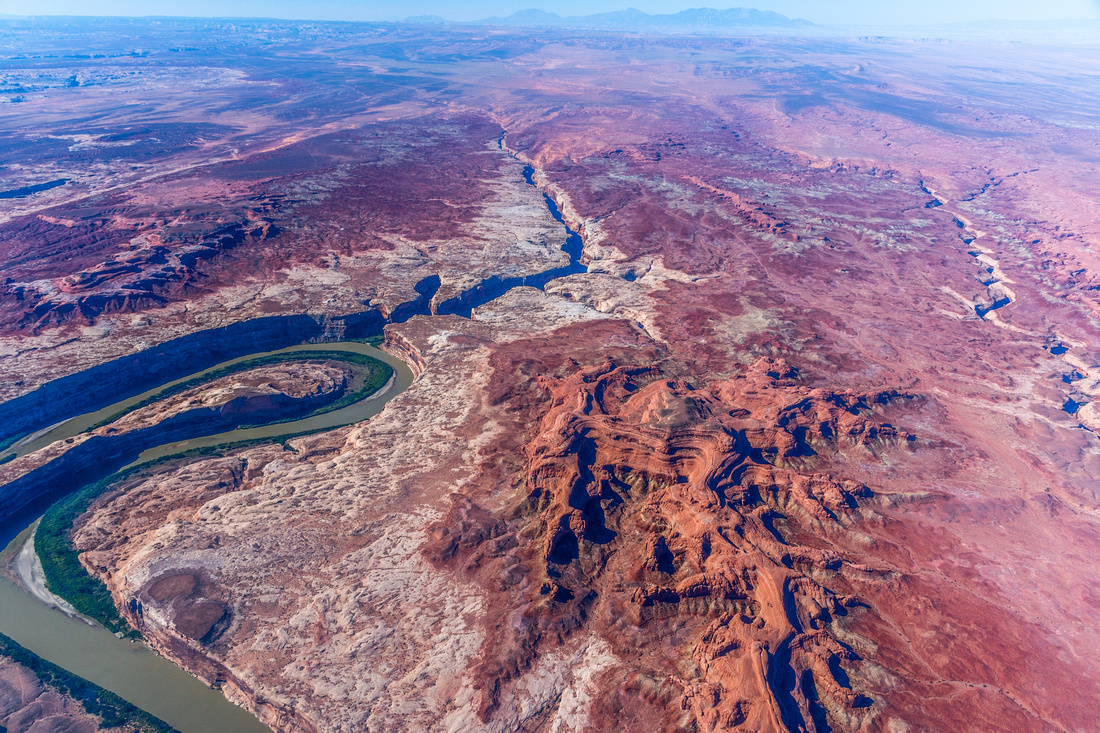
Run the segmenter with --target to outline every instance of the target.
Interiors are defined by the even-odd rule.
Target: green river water
[[[0,576],[0,631],[39,656],[120,696],[185,733],[259,733],[270,730],[247,712],[141,643],[119,639],[101,627],[67,615],[43,603],[16,584]],[[135,464],[197,448],[245,440],[268,439],[315,430],[328,429],[359,422],[378,414],[388,401],[406,389],[413,381],[412,371],[402,360],[359,341],[304,345],[243,356],[159,386],[141,394],[66,421],[26,438],[12,447],[21,455],[58,440],[77,435],[100,421],[139,402],[162,388],[242,361],[270,354],[325,350],[353,352],[370,356],[386,363],[394,369],[393,377],[379,392],[345,408],[295,421],[230,431],[162,445],[143,452]],[[0,556],[4,562],[23,545],[37,516],[30,515],[16,521],[20,526],[8,527],[4,537],[20,532]]]

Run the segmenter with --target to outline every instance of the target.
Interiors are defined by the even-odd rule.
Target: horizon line
[[[507,18],[526,11],[535,10],[566,20],[613,14],[637,9],[631,7],[616,11],[606,11],[584,15],[573,15],[563,16],[551,11],[544,11],[539,8],[532,7],[518,10],[506,16],[493,16],[476,20],[454,20],[437,14],[427,13],[407,16],[401,19],[356,19],[309,17],[286,17],[259,15],[220,15],[180,14],[176,15],[154,14],[139,15],[107,13],[57,13],[11,14],[0,13],[0,21],[27,20],[62,18],[88,18],[150,20],[233,20],[358,24],[463,25],[493,25],[489,21]],[[792,21],[802,21],[818,28],[930,28],[971,25],[986,23],[1006,23],[1028,25],[1039,23],[1074,23],[1087,22],[1100,23],[1100,17],[1056,17],[1037,19],[994,17],[973,20],[933,22],[926,25],[899,23],[859,23],[837,22],[829,23],[815,22],[804,18],[787,16],[776,11],[762,11],[746,7],[715,8],[701,6],[671,13],[654,13],[638,12],[651,17],[674,15],[692,10],[754,10],[758,12],[779,15]],[[417,21],[418,18],[439,18],[433,22]],[[629,29],[598,29],[623,32]],[[515,28],[524,26],[505,26]]]

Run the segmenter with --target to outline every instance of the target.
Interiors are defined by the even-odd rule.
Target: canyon
[[[343,401],[357,402],[385,390],[393,373],[389,366],[348,351],[318,351],[271,353],[243,362],[233,362],[155,391],[143,400],[116,403],[100,421],[67,435],[54,433],[64,422],[39,435],[35,434],[13,444],[8,459],[0,467],[0,482],[6,489],[0,500],[0,511],[10,514],[48,494],[57,496],[103,478],[127,464],[141,461],[146,452],[161,446],[214,435],[240,435],[236,428],[258,428],[271,423],[295,426],[308,425],[311,418],[340,408]]]
[[[72,525],[80,561],[136,627],[127,601],[142,600],[141,635],[157,650],[277,730],[1089,731],[1100,699],[1098,528],[1100,365],[1099,95],[1093,81],[1096,47],[854,38],[728,37],[392,25],[161,20],[130,36],[120,20],[100,19],[40,26],[0,21],[5,63],[0,84],[0,189],[23,192],[0,203],[0,444],[228,359],[301,343],[373,338],[412,369],[412,383],[368,421],[156,464],[116,480]],[[295,362],[231,376],[0,465],[4,512],[16,511],[44,481],[34,470],[73,474],[63,455],[93,465],[96,439],[205,411],[272,414],[294,402],[337,399],[352,378],[341,365]]]

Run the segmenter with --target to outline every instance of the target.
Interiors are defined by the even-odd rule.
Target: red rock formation
[[[526,446],[520,502],[500,520],[462,498],[435,530],[428,556],[483,581],[508,609],[487,642],[476,678],[484,681],[482,713],[488,720],[510,680],[539,656],[583,627],[598,631],[624,663],[605,684],[618,689],[618,704],[607,703],[607,715],[620,706],[649,721],[708,730],[801,729],[829,717],[856,725],[873,717],[873,699],[852,688],[843,669],[859,657],[829,629],[861,601],[830,590],[828,579],[846,560],[834,550],[789,542],[775,524],[785,520],[823,537],[844,532],[874,495],[861,483],[797,468],[819,453],[900,451],[916,439],[876,418],[873,408],[914,398],[891,391],[860,395],[799,387],[786,363],[763,360],[735,378],[694,388],[683,380],[664,377],[658,368],[619,366],[612,362],[559,379],[542,380],[550,401],[534,437]],[[656,701],[640,693],[639,679],[647,679],[663,691]]]
[[[0,174],[70,177],[73,182],[5,205],[0,240],[0,392],[13,398],[48,380],[185,335],[274,314],[310,314],[300,337],[339,337],[353,313],[373,330],[389,317],[387,348],[412,362],[418,381],[375,420],[353,428],[139,477],[84,518],[87,561],[120,598],[193,571],[197,590],[167,599],[154,642],[209,679],[230,679],[236,695],[282,729],[485,729],[1092,730],[1100,696],[1100,643],[1095,632],[1100,387],[1095,96],[1089,53],[1073,48],[858,40],[678,38],[421,28],[294,28],[292,35],[266,26],[259,40],[221,31],[262,54],[208,51],[127,59],[142,74],[172,76],[170,95],[121,79],[3,106],[24,160]],[[458,319],[475,300],[564,265],[564,235],[542,195],[582,239],[585,271],[508,294]],[[116,127],[132,123],[129,108],[166,120],[121,131],[96,127],[78,141],[56,125],[76,103]],[[233,622],[210,646],[195,640],[214,607],[174,629],[176,606],[223,603]],[[29,399],[6,414],[62,417]],[[58,54],[34,62],[46,73],[76,63]],[[201,363],[205,339],[186,343],[187,364]]]

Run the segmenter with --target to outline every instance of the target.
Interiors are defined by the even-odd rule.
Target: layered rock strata
[[[108,424],[73,437],[58,441],[0,466],[0,482],[6,488],[0,500],[0,511],[9,514],[42,495],[68,491],[104,476],[134,459],[145,449],[178,440],[229,430],[243,424],[256,424],[305,414],[337,399],[344,394],[354,374],[350,367],[336,362],[305,361],[262,366],[217,379],[128,412]]]
[[[24,160],[1,173],[70,182],[5,205],[0,240],[0,385],[4,423],[28,430],[61,417],[50,404],[79,386],[97,389],[110,361],[140,379],[172,373],[160,357],[180,356],[189,365],[267,343],[386,331],[387,348],[412,364],[418,380],[372,421],[320,435],[165,467],[112,488],[75,527],[84,563],[117,597],[146,599],[151,643],[282,730],[1091,730],[1100,698],[1096,606],[1100,453],[1095,416],[1100,362],[1096,259],[1096,104],[1089,49],[861,40],[671,38],[400,27],[283,28],[221,30],[255,55],[210,47],[127,58],[127,75],[57,54],[11,64],[36,97],[0,108]],[[59,129],[55,119],[78,102],[91,119],[85,132]],[[90,73],[76,87],[33,81],[73,66]],[[565,248],[577,244],[555,215],[580,235],[582,273]],[[129,128],[133,108],[163,123]]]

